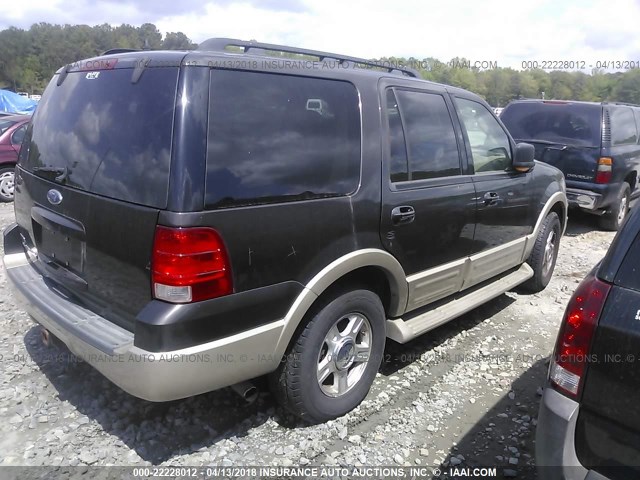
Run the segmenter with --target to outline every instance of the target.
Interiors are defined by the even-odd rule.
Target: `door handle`
[[[486,192],[483,198],[485,206],[491,206],[496,205],[500,202],[500,197],[497,192]]]
[[[391,214],[392,223],[395,225],[399,225],[411,223],[415,220],[415,209],[411,206],[399,206],[392,209]]]

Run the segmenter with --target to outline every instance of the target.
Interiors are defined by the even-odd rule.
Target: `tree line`
[[[147,23],[138,27],[125,24],[116,27],[106,24],[91,27],[86,25],[54,25],[46,23],[37,23],[26,30],[13,27],[0,31],[0,88],[31,93],[41,93],[51,77],[60,66],[82,59],[92,57],[112,48],[151,49],[192,49],[197,46],[183,32],[171,32],[163,36],[154,24]],[[471,62],[463,58],[455,58],[448,62],[442,62],[434,58],[380,58],[379,61],[415,67],[425,79],[456,86],[475,92],[483,97],[493,106],[505,106],[511,99],[524,98],[537,98],[596,101],[616,101],[640,104],[640,68],[619,72],[609,72],[595,69],[589,74],[579,71],[548,71],[540,69],[519,70],[498,67],[485,69],[471,66]]]
[[[39,23],[26,30],[13,27],[0,31],[0,88],[37,94],[41,93],[57,69],[66,64],[79,60],[99,55],[109,49],[120,48],[139,49],[143,48],[156,49],[192,49],[196,47],[183,32],[171,32],[163,36],[155,25],[147,23],[138,27],[125,24],[115,27],[105,24],[90,27],[86,25],[54,25],[46,23]]]

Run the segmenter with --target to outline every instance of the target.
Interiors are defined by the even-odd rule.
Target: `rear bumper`
[[[41,275],[31,262],[30,254],[21,249],[15,248],[15,239],[9,238],[15,230],[15,225],[5,229],[5,253],[3,260],[10,286],[18,303],[41,325],[61,340],[76,355],[89,363],[115,384],[132,395],[151,401],[167,401],[186,397],[221,388],[268,373],[276,368],[280,360],[274,353],[284,326],[284,320],[276,321],[241,333],[182,349],[159,352],[151,352],[135,346],[133,333],[122,328],[89,310],[69,296],[54,281]]]
[[[581,208],[585,210],[596,210],[602,203],[602,195],[586,190],[571,188],[567,188],[567,198],[570,206]]]
[[[536,465],[538,469],[538,477],[547,480],[593,480],[606,478],[599,474],[584,467],[580,462],[576,454],[574,441],[576,425],[579,409],[579,404],[549,387],[545,389],[540,407],[536,432]]]

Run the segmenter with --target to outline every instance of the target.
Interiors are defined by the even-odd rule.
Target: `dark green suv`
[[[537,292],[549,283],[566,220],[567,203],[561,171],[533,160],[533,146],[515,143],[484,101],[468,91],[424,81],[413,71],[328,53],[215,38],[191,52],[120,52],[60,68],[47,87],[27,134],[16,172],[15,224],[4,232],[4,261],[11,284],[38,323],[118,385],[135,396],[165,402],[269,375],[274,393],[294,412],[315,422],[337,417],[357,406],[367,394],[381,362],[386,338],[404,343],[521,284]],[[263,51],[283,52],[298,58],[268,57]]]

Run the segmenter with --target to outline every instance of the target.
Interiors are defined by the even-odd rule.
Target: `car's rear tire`
[[[547,215],[544,221],[536,239],[533,249],[527,261],[533,270],[535,275],[522,285],[522,289],[530,293],[536,293],[542,291],[549,283],[553,273],[559,249],[561,230],[561,224],[557,214],[553,211]]]
[[[291,412],[311,423],[319,423],[342,416],[360,404],[369,391],[381,363],[385,341],[385,312],[379,297],[371,291],[359,289],[339,293],[331,297],[318,309],[313,311],[297,337],[293,341],[279,367],[270,377],[270,386],[278,401]]]
[[[0,202],[9,202],[13,201],[14,197],[14,185],[15,167],[6,167],[0,169]]]
[[[616,200],[599,219],[599,224],[602,229],[610,231],[617,231],[620,227],[626,217],[629,210],[630,192],[630,184],[624,183],[619,192]]]

